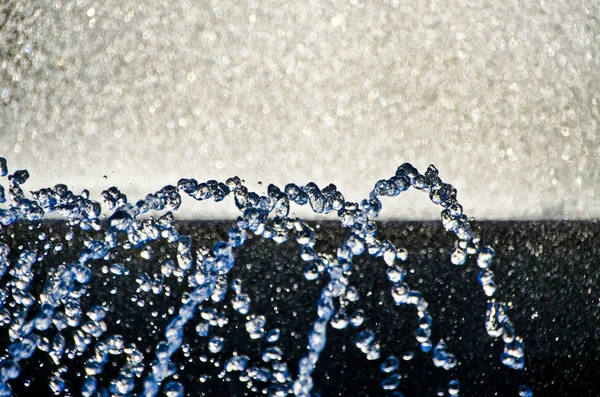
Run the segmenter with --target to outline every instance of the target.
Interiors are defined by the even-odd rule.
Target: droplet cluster
[[[456,235],[457,241],[450,253],[450,263],[459,266],[465,265],[469,256],[476,256],[481,271],[478,280],[489,299],[485,313],[485,329],[490,336],[504,340],[501,363],[518,370],[525,368],[524,345],[509,318],[506,304],[497,300],[493,269],[494,249],[480,244],[458,202],[456,189],[440,179],[437,169],[431,165],[423,175],[409,163],[400,166],[391,178],[378,181],[367,199],[360,202],[347,202],[333,183],[320,189],[314,182],[303,186],[288,184],[283,189],[271,184],[265,197],[249,191],[236,176],[223,182],[182,179],[175,186],[169,185],[133,204],[116,186],[102,192],[103,203],[110,213],[106,227],[100,220],[102,204],[90,199],[87,192],[77,195],[61,185],[39,190],[27,197],[22,188],[28,177],[27,171],[16,171],[8,177],[8,207],[0,209],[0,224],[9,225],[20,219],[34,221],[53,211],[66,218],[72,227],[103,232],[100,239],[87,240],[75,263],[63,264],[48,270],[43,290],[36,295],[31,288],[37,256],[34,251],[22,250],[13,262],[8,259],[12,248],[0,243],[0,277],[10,277],[7,287],[0,290],[0,314],[2,326],[7,326],[11,342],[0,364],[0,396],[12,395],[9,381],[21,375],[20,363],[29,359],[37,349],[46,352],[57,367],[48,384],[55,394],[63,393],[66,386],[64,374],[69,371],[64,356],[71,358],[92,352],[85,362],[82,395],[91,396],[107,391],[114,395],[129,395],[137,389],[143,396],[156,396],[161,390],[168,396],[183,396],[185,391],[175,375],[179,370],[171,359],[178,350],[189,355],[190,346],[184,342],[184,329],[190,321],[209,354],[219,354],[230,341],[214,331],[229,325],[229,317],[208,303],[230,302],[233,309],[242,317],[248,339],[265,341],[260,362],[253,362],[249,356],[236,352],[222,364],[221,378],[227,373],[240,372],[239,379],[253,391],[273,396],[311,396],[314,388],[313,372],[326,345],[329,325],[336,330],[350,329],[355,346],[369,360],[381,360],[381,389],[397,394],[402,382],[401,361],[395,355],[384,355],[377,333],[365,326],[366,312],[356,305],[361,296],[352,282],[355,258],[363,254],[381,258],[386,269],[390,297],[396,306],[409,306],[418,313],[413,335],[420,350],[429,356],[434,366],[452,372],[460,359],[449,351],[445,340],[431,341],[434,320],[428,310],[429,304],[423,295],[409,283],[404,263],[409,256],[406,250],[378,237],[376,220],[382,209],[381,197],[397,196],[411,187],[428,194],[432,202],[442,207],[442,221],[446,230]],[[148,260],[155,255],[150,243],[162,238],[176,248],[176,260],[165,259],[158,274],[142,273],[135,278],[139,295],[165,293],[164,278],[175,277],[189,286],[156,345],[152,350],[151,365],[145,366],[145,354],[120,334],[107,335],[106,307],[98,305],[85,309],[82,300],[95,276],[89,263],[106,257],[124,237],[127,245],[139,248],[141,257]],[[307,340],[307,351],[299,361],[297,375],[291,372],[285,360],[285,352],[278,343],[283,335],[281,330],[272,326],[265,315],[256,311],[242,280],[227,277],[235,265],[235,250],[243,245],[251,234],[279,243],[290,240],[298,243],[300,259],[306,263],[304,278],[309,281],[324,280]],[[227,233],[227,240],[216,242],[212,248],[196,247],[190,236],[182,235],[175,230],[173,213],[182,205],[182,193],[196,200],[221,201],[231,195],[241,214]],[[330,253],[316,251],[316,232],[302,219],[290,216],[291,204],[310,206],[316,214],[337,213],[347,234],[337,251]],[[99,381],[108,362],[114,356],[124,356],[118,375],[105,386]],[[118,277],[131,271],[122,263],[111,263],[103,268],[103,273]],[[452,379],[447,386],[449,395],[459,395],[459,380]],[[6,162],[0,159],[0,174],[8,174]],[[166,212],[158,217],[142,217],[145,213]],[[58,331],[52,341],[46,336],[51,328]],[[10,312],[4,303],[10,298],[15,304]],[[73,341],[66,341],[67,329],[73,330]],[[414,354],[408,351],[402,359],[411,360]],[[141,307],[144,300],[136,298]]]

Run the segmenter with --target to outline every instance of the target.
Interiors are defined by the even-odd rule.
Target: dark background
[[[445,338],[450,351],[456,354],[460,364],[450,373],[434,367],[430,358],[421,353],[413,335],[418,317],[413,307],[394,307],[383,261],[363,255],[357,258],[351,282],[360,291],[361,299],[351,307],[366,310],[368,328],[376,331],[382,347],[382,357],[393,354],[401,358],[408,350],[416,353],[411,361],[400,360],[400,372],[403,376],[399,389],[407,396],[432,396],[451,379],[459,378],[462,396],[517,396],[518,385],[528,384],[537,396],[600,396],[600,301],[598,259],[600,223],[596,222],[537,222],[473,222],[483,242],[496,248],[495,266],[498,298],[512,305],[509,315],[526,346],[526,367],[524,371],[509,370],[499,362],[503,341],[490,338],[483,327],[487,300],[476,280],[478,269],[472,257],[463,268],[451,265],[448,255],[454,241],[438,222],[385,222],[379,224],[380,237],[409,250],[407,282],[427,298],[433,321],[432,342]],[[267,329],[279,327],[283,333],[279,342],[294,377],[298,359],[306,353],[307,335],[316,316],[316,301],[327,277],[308,283],[303,276],[304,263],[299,259],[297,243],[289,241],[280,245],[253,236],[236,254],[236,265],[229,277],[242,279],[244,291],[252,297],[252,312],[267,316]],[[138,249],[121,249],[108,260],[93,261],[94,275],[89,294],[81,301],[84,311],[91,305],[106,302],[112,309],[107,316],[108,332],[103,336],[120,333],[143,350],[148,365],[153,357],[153,350],[173,315],[167,313],[170,307],[179,308],[182,292],[190,288],[171,278],[165,280],[171,294],[136,293],[135,278],[144,272],[157,273],[168,255],[175,259],[175,249],[162,239],[152,243],[155,255],[150,261],[140,258]],[[260,365],[260,355],[267,343],[249,339],[244,328],[245,318],[230,307],[229,296],[222,302],[206,305],[225,310],[230,323],[222,328],[211,328],[211,334],[225,337],[225,347],[218,355],[207,354],[207,339],[199,337],[194,330],[199,314],[188,326],[184,342],[190,344],[189,358],[180,351],[172,358],[180,368],[179,374],[188,395],[255,395],[235,377],[219,380],[213,360],[222,363],[235,351],[252,357],[251,365]],[[379,384],[383,376],[379,369],[380,361],[368,361],[354,345],[355,329],[337,330],[329,327],[327,344],[315,373],[315,391],[324,396],[385,395]],[[65,243],[62,252],[50,254],[36,264],[35,297],[43,287],[45,269],[74,260],[81,250],[84,238],[98,236],[100,232],[76,232],[76,239],[66,243],[63,236],[68,228],[64,223],[46,222],[31,225],[20,223],[0,231],[0,239],[11,247],[11,260],[23,249],[35,249],[42,253],[44,243]],[[10,383],[17,396],[49,395],[48,374],[57,369],[44,352],[38,351],[24,366],[24,373]],[[196,249],[224,239],[231,222],[177,222],[179,233],[192,235]],[[317,251],[332,252],[340,245],[346,232],[335,222],[311,222],[317,230]],[[64,378],[72,395],[79,395],[84,361],[94,349],[90,347],[83,357],[62,361],[69,368]],[[116,375],[124,360],[123,356],[112,356],[100,380],[105,385]],[[123,262],[130,274],[119,276],[102,273],[101,267],[116,262]],[[8,328],[0,329],[0,348],[5,352]],[[130,300],[133,295],[147,303],[142,307]],[[49,235],[44,242],[36,238],[42,230]],[[53,339],[55,331],[48,330],[43,335]],[[210,376],[205,382],[198,381],[201,374]],[[4,286],[11,276],[5,275],[0,282]],[[206,355],[210,361],[202,363],[201,355]],[[72,341],[71,330],[66,333],[68,341]]]

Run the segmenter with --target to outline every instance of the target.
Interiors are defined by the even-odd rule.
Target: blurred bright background
[[[456,186],[466,213],[476,219],[586,219],[600,216],[600,196],[594,193],[600,185],[600,9],[597,2],[479,1],[416,2],[408,1],[201,1],[4,1],[0,5],[0,155],[7,158],[11,170],[27,168],[32,176],[25,187],[31,190],[64,182],[77,191],[87,187],[98,200],[101,190],[117,185],[132,201],[186,176],[208,181],[237,175],[259,192],[265,192],[269,183],[335,183],[349,201],[364,199],[377,180],[394,175],[396,167],[407,160],[422,171],[433,162],[444,180]],[[440,211],[423,195],[416,192],[385,201],[382,216],[389,219],[437,219]],[[212,204],[185,201],[178,216],[192,218],[226,218],[238,215],[233,202]]]

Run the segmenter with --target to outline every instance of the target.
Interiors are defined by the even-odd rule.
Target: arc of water
[[[463,265],[468,255],[479,253],[478,264],[484,269],[478,279],[487,295],[492,296],[495,291],[493,272],[488,268],[494,251],[487,247],[480,252],[477,238],[473,236],[468,221],[456,199],[456,192],[453,187],[442,182],[432,165],[423,176],[409,164],[403,164],[392,178],[377,182],[369,200],[363,200],[360,206],[346,202],[333,184],[322,190],[312,183],[302,188],[289,184],[283,192],[271,184],[268,197],[248,192],[237,178],[232,178],[225,184],[212,181],[200,184],[192,180],[182,180],[177,187],[167,186],[133,206],[116,190],[106,192],[105,199],[113,201],[115,209],[104,241],[96,241],[80,256],[79,263],[67,269],[49,292],[49,312],[53,313],[72,289],[75,281],[85,284],[91,275],[85,264],[91,259],[100,259],[116,246],[116,233],[125,232],[133,243],[140,245],[159,237],[146,231],[135,217],[151,210],[177,209],[182,201],[176,190],[181,190],[200,200],[211,198],[220,201],[234,190],[236,205],[244,212],[229,233],[229,240],[217,243],[213,249],[213,257],[204,260],[202,274],[196,277],[199,281],[188,302],[182,305],[165,332],[166,343],[157,345],[156,358],[151,373],[144,382],[144,395],[155,395],[162,380],[167,375],[170,356],[182,345],[182,326],[193,317],[196,307],[209,298],[214,290],[218,276],[227,274],[234,265],[233,250],[245,242],[246,230],[278,242],[287,240],[281,228],[267,226],[269,214],[275,210],[279,224],[289,222],[289,200],[301,205],[309,203],[315,213],[338,211],[343,226],[351,228],[350,238],[338,251],[337,257],[327,268],[331,280],[322,291],[317,310],[317,318],[309,335],[309,353],[300,360],[298,380],[294,383],[295,395],[308,395],[312,389],[312,374],[326,340],[326,327],[335,312],[333,298],[341,296],[348,286],[348,280],[352,267],[352,257],[361,253],[356,247],[356,241],[367,246],[370,255],[383,257],[388,266],[393,267],[398,254],[391,243],[378,241],[375,236],[377,228],[371,220],[376,218],[381,208],[380,196],[394,196],[411,186],[429,193],[432,201],[444,207],[442,218],[445,228],[458,236],[459,240],[451,255],[452,263]],[[8,225],[23,217],[29,220],[41,219],[45,211],[58,211],[83,228],[101,228],[98,218],[100,214],[99,204],[88,199],[85,194],[77,196],[67,191],[63,185],[35,192],[33,200],[26,199],[20,186],[28,177],[25,171],[18,171],[10,177],[9,197],[13,203],[7,210],[0,209],[0,223]],[[512,327],[502,303],[489,301],[486,327],[489,333],[503,334],[505,345],[502,362],[519,370],[524,367],[522,339],[503,331]],[[172,226],[172,218],[162,223],[162,233],[171,241],[180,243],[181,249],[178,258],[181,267],[189,269],[191,261],[191,240],[186,236],[180,236]],[[296,239],[302,247],[301,256],[310,262],[314,256],[311,252],[315,234],[299,219],[292,224],[296,229]],[[27,354],[12,355],[13,364],[5,360],[2,375],[3,390],[7,389],[6,382],[20,372],[14,369],[19,360],[28,358],[30,350],[25,349]],[[419,309],[420,318],[428,318],[425,301],[420,296],[408,293],[407,303],[411,298]],[[427,334],[422,341],[422,345],[429,340]],[[32,330],[26,329],[25,335],[31,334]]]

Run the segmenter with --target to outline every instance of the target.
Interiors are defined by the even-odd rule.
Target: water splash
[[[485,329],[490,336],[503,339],[504,347],[500,361],[511,369],[522,370],[525,365],[523,340],[515,332],[506,304],[495,299],[496,288],[493,269],[494,248],[480,244],[456,198],[456,189],[440,179],[437,169],[431,165],[423,175],[407,162],[400,166],[391,178],[378,181],[368,198],[359,203],[348,202],[332,183],[321,190],[314,182],[303,186],[289,184],[283,189],[270,184],[266,197],[250,192],[236,176],[223,183],[212,180],[200,183],[193,179],[181,179],[176,186],[169,185],[133,204],[115,186],[101,193],[109,212],[108,223],[101,222],[102,204],[91,199],[87,190],[78,195],[62,185],[37,190],[27,198],[22,188],[29,176],[27,170],[19,170],[8,176],[8,207],[0,209],[0,224],[6,226],[21,220],[28,222],[40,221],[47,213],[59,213],[72,226],[101,232],[100,238],[87,240],[76,262],[47,269],[44,287],[38,294],[32,287],[34,277],[33,266],[39,258],[35,251],[14,249],[0,242],[0,278],[10,276],[5,288],[0,289],[0,316],[11,341],[0,363],[0,396],[13,395],[9,383],[21,375],[21,366],[38,350],[46,352],[57,368],[49,381],[50,388],[57,395],[65,391],[64,374],[69,371],[64,356],[72,359],[88,352],[81,395],[131,395],[155,396],[162,390],[168,396],[182,396],[185,392],[177,377],[178,369],[171,359],[180,350],[189,356],[190,346],[184,342],[184,328],[200,313],[200,320],[194,328],[198,336],[206,338],[208,354],[218,354],[229,341],[218,335],[211,335],[211,328],[227,326],[229,319],[222,312],[204,305],[207,301],[222,302],[228,297],[234,310],[246,317],[245,328],[249,339],[266,341],[261,363],[252,363],[249,356],[236,353],[221,365],[224,374],[238,372],[251,390],[274,396],[310,396],[314,387],[313,374],[326,343],[328,324],[337,329],[355,328],[354,343],[369,361],[383,357],[377,333],[364,326],[366,314],[361,308],[352,308],[361,297],[352,283],[355,258],[365,253],[384,260],[391,297],[396,305],[412,306],[419,314],[413,335],[421,350],[428,354],[434,366],[449,371],[456,367],[459,357],[448,351],[445,340],[431,341],[433,319],[428,310],[429,303],[406,279],[407,273],[402,263],[407,260],[408,251],[378,238],[375,220],[382,209],[380,198],[397,196],[411,187],[429,194],[430,200],[442,208],[441,217],[445,229],[458,237],[449,259],[455,265],[463,267],[469,256],[476,256],[480,271],[478,280],[488,298],[484,319]],[[298,374],[291,374],[283,350],[279,345],[280,329],[270,329],[266,316],[253,310],[252,300],[239,278],[229,281],[227,276],[235,266],[235,250],[244,245],[250,233],[278,243],[293,240],[299,245],[299,257],[307,264],[303,275],[308,282],[325,277],[326,283],[319,296],[315,317],[308,335],[308,352],[298,361]],[[106,307],[96,305],[85,310],[82,300],[95,275],[90,265],[91,261],[105,258],[118,247],[120,238],[125,249],[136,247],[144,259],[153,258],[152,242],[162,238],[176,248],[176,261],[166,259],[157,274],[143,273],[135,279],[141,292],[165,295],[164,278],[175,275],[183,288],[187,282],[189,290],[182,294],[180,306],[170,311],[171,319],[154,349],[152,363],[146,367],[143,351],[119,334],[107,335]],[[227,240],[217,242],[211,249],[195,246],[190,236],[180,235],[174,227],[174,215],[182,203],[181,193],[200,201],[211,199],[219,202],[232,195],[241,215],[229,230]],[[317,251],[315,231],[301,219],[289,216],[291,203],[309,206],[317,214],[337,213],[342,226],[349,231],[334,254]],[[381,364],[381,388],[399,397],[402,377],[400,359],[388,354]],[[115,377],[103,386],[103,371],[112,356],[124,356],[123,364]],[[129,272],[123,263],[113,263],[102,270],[117,277]],[[459,395],[459,380],[452,379],[446,389],[450,395]],[[8,175],[6,161],[0,157],[0,176]],[[67,348],[66,332],[73,330],[73,347]],[[161,217],[142,218],[145,213],[166,211]],[[526,385],[517,390],[520,395],[533,395]],[[4,187],[0,184],[0,202],[6,202]],[[51,342],[47,336],[52,328],[57,331]],[[411,351],[403,356],[405,361],[413,358]],[[64,239],[71,240],[74,233],[68,232]]]

